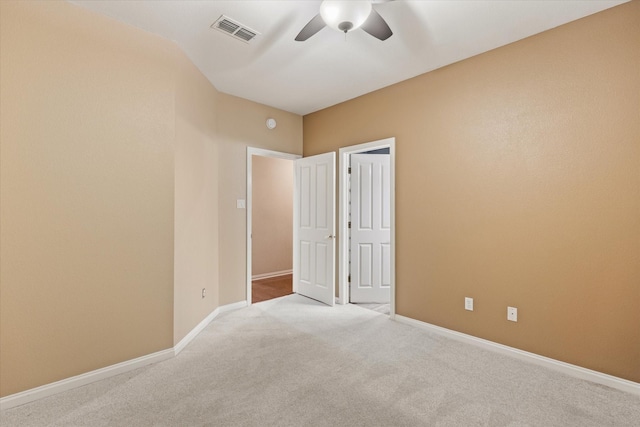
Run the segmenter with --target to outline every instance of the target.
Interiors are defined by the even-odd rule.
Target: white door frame
[[[246,194],[246,257],[247,261],[246,268],[246,299],[247,305],[251,305],[252,297],[252,207],[252,155],[290,160],[296,160],[303,157],[300,155],[250,147],[247,147],[247,162],[246,183],[247,187]],[[296,183],[295,170],[292,164],[293,183],[295,188]]]
[[[348,171],[350,155],[388,147],[390,152],[390,170],[391,192],[390,196],[391,222],[390,238],[391,244],[391,259],[390,316],[392,320],[395,316],[395,197],[395,138],[393,137],[376,141],[345,147],[339,149],[339,164],[338,168],[339,176],[339,228],[338,251],[338,273],[339,293],[338,300],[339,304],[349,304],[349,284],[348,279],[349,261],[348,216],[349,212],[348,197]]]

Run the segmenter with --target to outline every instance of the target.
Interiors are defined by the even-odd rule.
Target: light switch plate
[[[237,199],[237,204],[236,202],[237,209],[245,209],[246,207],[246,203],[245,199]]]
[[[517,322],[517,308],[513,307],[508,307],[507,314],[507,320],[515,322]]]

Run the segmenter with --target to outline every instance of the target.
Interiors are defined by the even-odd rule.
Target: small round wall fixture
[[[266,127],[271,130],[275,128],[277,124],[275,119],[273,118],[268,118],[266,121]]]

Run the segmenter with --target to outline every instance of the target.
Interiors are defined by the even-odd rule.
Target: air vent
[[[238,40],[248,43],[256,37],[260,33],[245,26],[223,15],[211,25],[211,27],[227,34]]]
[[[241,28],[236,32],[235,36],[239,38],[248,42],[256,36],[256,33],[250,31],[245,28]]]
[[[227,19],[223,19],[218,22],[218,29],[219,29],[228,33],[232,34],[237,31],[240,26],[232,22]]]

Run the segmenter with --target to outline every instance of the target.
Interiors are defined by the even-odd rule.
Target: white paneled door
[[[295,193],[294,238],[294,267],[293,271],[294,289],[297,293],[333,306],[335,299],[335,215],[334,211],[335,195],[335,153],[328,153],[304,158],[295,161],[296,184]]]
[[[391,244],[390,240],[391,220],[390,197],[390,156],[386,154],[351,154],[351,179],[350,258],[350,301],[357,303],[390,303],[391,271]]]

